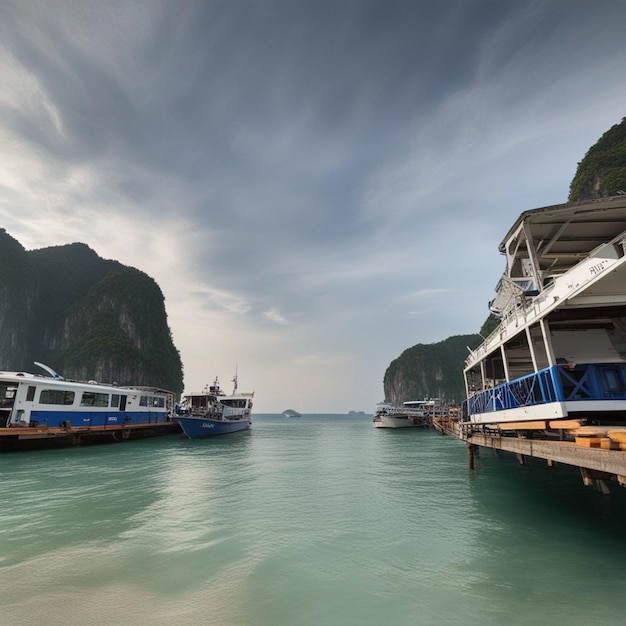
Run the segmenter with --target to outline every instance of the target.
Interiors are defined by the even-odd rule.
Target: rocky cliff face
[[[474,348],[482,341],[480,335],[463,335],[451,337],[436,344],[418,344],[404,351],[398,358],[391,362],[384,375],[384,384],[385,400],[398,407],[405,401],[432,398],[439,398],[445,403],[459,403],[465,398],[465,392],[462,374],[464,362],[468,354],[467,347]]]
[[[7,368],[11,360],[11,355],[21,353],[30,343],[30,330],[34,324],[36,313],[36,296],[38,289],[38,278],[31,260],[23,247],[2,229],[0,229],[0,368]]]
[[[182,365],[168,327],[163,295],[156,282],[144,273],[116,262],[102,259],[86,245],[79,243],[27,252],[19,243],[4,231],[0,229],[0,369],[33,371],[33,361],[42,361],[68,378],[156,386],[181,394],[183,388]]]

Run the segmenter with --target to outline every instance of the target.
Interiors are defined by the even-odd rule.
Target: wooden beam
[[[579,419],[564,419],[560,420],[551,420],[548,422],[549,428],[554,429],[575,429],[579,428],[582,424],[583,420]]]
[[[531,421],[504,423],[498,423],[497,425],[500,430],[508,431],[515,430],[544,430],[546,427],[546,422],[541,420],[537,421]]]

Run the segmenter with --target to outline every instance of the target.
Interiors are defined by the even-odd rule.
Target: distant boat
[[[302,415],[298,412],[292,409],[287,409],[280,414],[284,416],[285,417],[301,417]]]
[[[234,388],[232,395],[226,395],[220,388],[217,377],[212,385],[205,387],[204,391],[191,393],[183,396],[183,401],[176,411],[175,421],[179,423],[185,434],[191,439],[200,438],[231,433],[248,429],[251,424],[251,412],[254,393],[237,393],[237,376],[233,378]]]
[[[428,426],[431,424],[436,404],[434,400],[428,400],[424,401],[410,401],[404,402],[402,407],[395,407],[388,403],[384,402],[377,404],[375,413],[373,419],[373,426],[376,428],[398,428],[421,427]]]

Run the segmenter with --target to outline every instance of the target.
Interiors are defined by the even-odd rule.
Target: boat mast
[[[238,384],[238,377],[237,370],[238,366],[236,366],[235,374],[233,380],[232,378],[233,385],[234,383],[233,394],[231,395],[236,395]]]

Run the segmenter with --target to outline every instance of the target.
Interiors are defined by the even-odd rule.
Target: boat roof
[[[528,246],[533,245],[541,269],[556,273],[564,272],[590,253],[596,247],[611,240],[626,230],[626,194],[604,198],[550,206],[524,211],[518,218],[499,245],[500,252],[510,256],[526,255]]]
[[[166,395],[172,393],[166,390],[154,387],[110,384],[93,381],[80,381],[56,377],[46,376],[25,372],[10,372],[0,371],[0,382],[12,382],[16,384],[22,382],[43,383],[47,385],[57,386],[66,388],[71,387],[80,388],[84,390],[89,389],[95,389],[111,393],[120,392],[128,392],[157,394]]]
[[[226,394],[221,390],[217,393],[214,391],[206,390],[195,392],[189,392],[183,393],[183,398],[200,397],[207,397],[230,398],[247,398],[254,397],[254,392],[237,392],[233,394]]]

